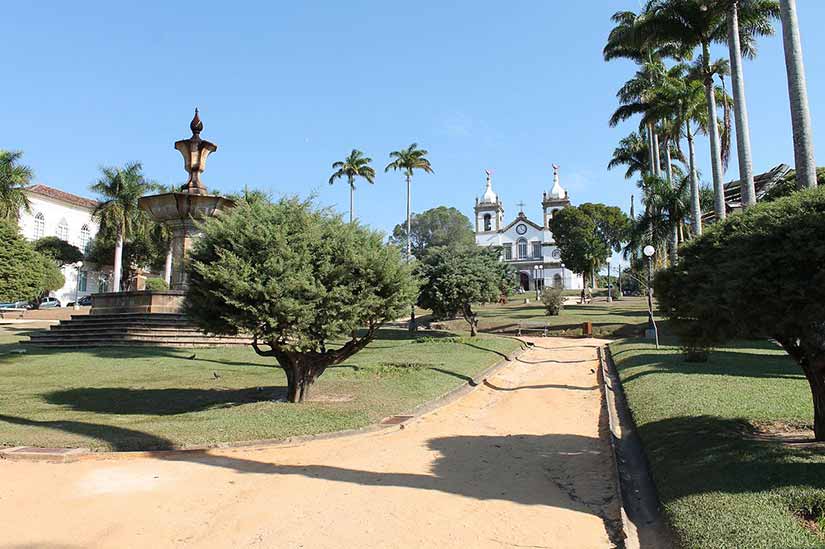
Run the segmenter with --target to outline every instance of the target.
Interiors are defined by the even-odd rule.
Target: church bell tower
[[[543,193],[542,205],[544,214],[544,228],[549,227],[549,223],[557,211],[570,205],[570,201],[567,191],[560,185],[559,174],[559,165],[553,164],[554,175],[553,179],[554,183],[549,193],[547,192]]]
[[[492,170],[485,170],[486,176],[486,190],[480,201],[477,197],[474,209],[475,213],[475,224],[476,234],[496,232],[502,228],[504,211],[503,205],[492,188],[491,178],[492,174]]]

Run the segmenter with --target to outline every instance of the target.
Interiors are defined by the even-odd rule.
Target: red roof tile
[[[76,195],[54,188],[41,184],[36,184],[26,188],[27,191],[77,206],[87,208],[93,208],[98,205],[98,201],[86,198]]]

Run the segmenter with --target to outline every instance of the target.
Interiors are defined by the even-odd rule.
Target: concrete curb
[[[644,450],[636,430],[636,426],[626,402],[623,388],[610,353],[609,346],[600,347],[598,353],[601,369],[601,377],[609,421],[611,450],[614,458],[614,470],[618,483],[617,489],[619,501],[621,505],[621,520],[625,538],[625,544],[628,549],[641,549],[646,548],[669,549],[675,546],[660,511],[660,504]]]
[[[532,345],[519,339],[521,345],[520,349],[503,358],[480,373],[434,399],[421,404],[407,414],[386,417],[377,423],[360,428],[310,435],[295,436],[284,439],[269,439],[221,443],[212,445],[202,445],[166,450],[94,452],[87,448],[43,448],[22,446],[0,449],[0,460],[59,463],[66,463],[89,460],[115,460],[154,457],[162,458],[178,455],[204,454],[212,450],[229,449],[262,449],[294,446],[312,441],[337,439],[387,430],[393,427],[404,429],[405,425],[457,400],[476,389],[490,376],[515,360]]]

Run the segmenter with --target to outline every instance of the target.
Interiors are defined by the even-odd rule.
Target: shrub
[[[549,316],[558,316],[563,309],[564,303],[564,298],[562,290],[559,288],[545,288],[541,294],[541,300],[545,307],[545,314]]]
[[[145,282],[145,289],[152,291],[163,291],[168,289],[168,286],[164,280],[160,278],[147,278]]]
[[[0,287],[0,301],[15,301],[19,300],[34,301],[50,290],[60,289],[66,281],[53,260],[34,250],[33,246],[20,235],[17,226],[8,222],[0,222]]]
[[[825,240],[821,235],[825,234],[825,188],[820,187],[797,192],[773,202],[760,204],[709,227],[705,234],[687,243],[680,251],[681,261],[656,276],[655,285],[657,299],[664,312],[675,324],[689,349],[716,346],[735,338],[772,337],[797,361],[810,385],[814,404],[814,429],[817,440],[825,440],[825,309]]]

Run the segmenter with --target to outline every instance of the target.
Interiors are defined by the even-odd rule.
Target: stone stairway
[[[183,315],[176,313],[123,313],[117,314],[74,315],[69,320],[64,320],[47,331],[31,334],[29,345],[42,347],[80,348],[84,347],[119,346],[186,347],[206,347],[251,344],[251,338],[240,336],[209,336],[202,332]]]

